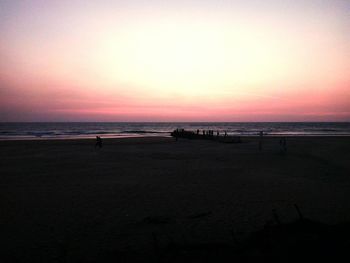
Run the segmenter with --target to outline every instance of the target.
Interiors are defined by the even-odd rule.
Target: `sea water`
[[[23,123],[3,123],[0,123],[0,140],[37,139],[68,139],[93,138],[98,135],[104,138],[117,138],[151,136],[170,136],[170,132],[178,128],[192,131],[213,130],[222,134],[226,131],[228,135],[251,136],[256,136],[262,130],[266,136],[350,136],[350,123],[346,122],[53,122]]]

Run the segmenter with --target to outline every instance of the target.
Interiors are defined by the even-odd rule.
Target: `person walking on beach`
[[[283,148],[285,154],[287,151],[287,147],[286,140],[285,136],[283,142]]]
[[[102,140],[100,136],[96,136],[96,141],[95,148],[96,150],[96,147],[102,148]]]
[[[287,152],[286,138],[284,137],[280,139],[280,150],[282,154],[283,152],[283,154]]]
[[[259,134],[259,151],[263,150],[262,149],[263,135],[263,131],[260,131]]]

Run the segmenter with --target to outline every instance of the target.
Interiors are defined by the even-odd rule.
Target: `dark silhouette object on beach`
[[[227,131],[225,131],[224,135],[226,138],[227,134]]]
[[[202,135],[198,130],[196,131],[190,131],[182,129],[177,129],[172,132],[171,133],[170,135],[176,139],[174,140],[178,140],[178,138],[189,139],[200,139],[209,140],[226,143],[240,143],[242,142],[240,136],[228,136],[222,137],[219,132],[217,132],[217,136],[214,136],[214,130],[202,130]]]
[[[96,140],[95,149],[97,147],[102,148],[102,140],[100,136],[96,136]]]
[[[280,150],[282,154],[283,152],[283,154],[287,152],[286,138],[284,137],[280,139]]]
[[[178,141],[179,131],[179,129],[176,129],[173,133],[174,138],[175,136],[175,141]]]
[[[296,204],[294,204],[300,218],[286,223],[282,223],[276,209],[272,211],[275,221],[268,221],[263,228],[250,234],[248,238],[238,239],[234,230],[230,231],[233,238],[232,242],[175,242],[171,238],[169,243],[163,242],[159,242],[159,235],[153,234],[156,262],[168,262],[175,263],[180,262],[184,263],[189,262],[265,262],[273,263],[317,262],[349,262],[349,253],[348,253],[350,230],[350,223],[346,222],[335,225],[330,225],[305,218]],[[193,214],[187,218],[191,220],[199,220],[211,215],[213,212],[208,212]]]
[[[344,262],[349,260],[348,245],[349,240],[348,236],[350,232],[349,223],[345,223],[336,225],[329,225],[315,221],[302,218],[289,223],[266,226],[263,230],[253,233],[252,237],[245,243],[246,247],[245,255],[249,256],[249,251],[254,251],[259,259],[265,262]]]
[[[262,151],[263,135],[263,131],[260,131],[259,134],[259,151]]]

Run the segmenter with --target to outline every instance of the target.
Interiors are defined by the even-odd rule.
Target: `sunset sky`
[[[62,0],[52,1],[40,0],[34,1],[0,0],[0,121],[350,121],[350,1],[346,0],[238,0],[226,1],[192,0],[162,1]]]

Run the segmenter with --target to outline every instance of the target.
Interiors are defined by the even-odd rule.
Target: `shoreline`
[[[302,134],[298,135],[294,134],[264,134],[263,138],[279,138],[283,137],[290,138],[335,138],[339,137],[340,138],[350,137],[350,134],[311,134]],[[72,137],[58,138],[60,137],[52,138],[44,138],[40,137],[36,138],[0,138],[0,142],[9,141],[62,141],[67,140],[71,141],[78,140],[95,140],[96,136],[91,137]],[[96,134],[104,140],[121,140],[137,138],[172,138],[169,132],[169,135],[159,136],[160,135],[149,136],[139,135],[141,136],[134,135],[136,136],[129,136],[107,137],[103,137],[103,135]],[[248,135],[236,134],[234,135],[228,135],[228,137],[256,138],[260,138],[258,135]],[[224,136],[220,136],[220,138],[224,138]]]

